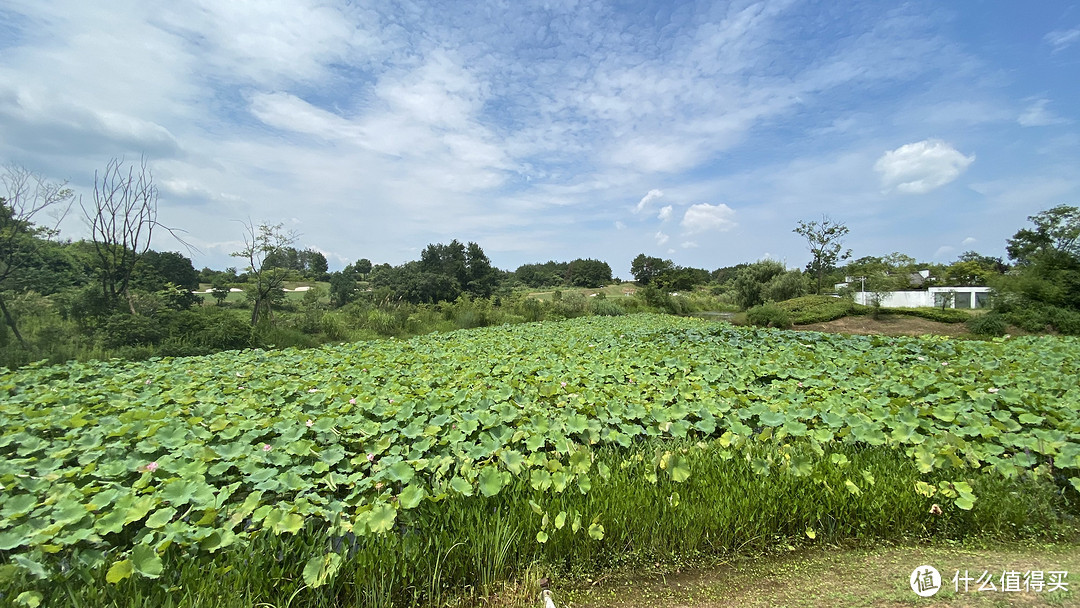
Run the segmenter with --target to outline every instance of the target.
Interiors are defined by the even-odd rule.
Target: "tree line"
[[[244,223],[244,247],[233,253],[238,267],[195,270],[189,257],[179,252],[150,250],[150,236],[165,231],[185,248],[184,233],[157,220],[157,191],[145,160],[130,164],[113,158],[95,178],[93,195],[78,204],[91,230],[88,240],[61,241],[56,227],[77,203],[73,189],[14,166],[3,171],[0,221],[0,365],[20,365],[36,359],[191,354],[251,346],[305,346],[330,341],[550,318],[655,310],[680,313],[696,309],[743,309],[813,293],[898,290],[939,285],[985,285],[996,289],[996,312],[1026,329],[1079,333],[1080,283],[1080,211],[1064,204],[1028,218],[1032,225],[1021,229],[1007,242],[1008,261],[967,251],[951,264],[923,264],[902,253],[854,258],[842,245],[849,228],[828,218],[799,222],[793,231],[804,238],[812,258],[805,268],[788,268],[773,259],[710,269],[677,266],[672,260],[640,254],[630,261],[634,296],[616,299],[599,290],[589,300],[575,288],[597,289],[618,282],[607,262],[591,259],[523,264],[513,271],[498,270],[476,242],[432,243],[423,249],[418,259],[395,266],[363,258],[333,273],[321,251],[295,248],[297,234],[284,231],[282,225]],[[285,288],[289,282],[315,284],[311,292],[287,296]],[[212,287],[211,299],[192,292],[202,285]],[[528,297],[534,290],[553,292],[550,297]]]

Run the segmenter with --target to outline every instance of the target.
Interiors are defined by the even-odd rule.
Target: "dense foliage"
[[[392,341],[363,342],[311,351],[246,351],[140,363],[102,362],[30,367],[0,375],[0,454],[0,558],[5,565],[39,577],[55,577],[74,564],[108,568],[109,581],[162,575],[162,555],[172,547],[209,554],[260,536],[316,531],[362,537],[400,534],[429,505],[449,505],[528,484],[539,520],[531,524],[537,544],[570,533],[600,542],[610,522],[601,511],[558,508],[562,495],[602,491],[612,474],[600,450],[629,450],[659,440],[655,461],[643,464],[642,479],[678,484],[703,473],[692,465],[694,448],[744,460],[755,474],[799,481],[852,499],[873,492],[873,474],[842,469],[840,449],[891,449],[927,478],[906,490],[908,496],[965,511],[977,506],[972,476],[1047,480],[1076,500],[1080,484],[1080,343],[1073,339],[1027,337],[983,342],[849,336],[736,328],[688,319],[640,315],[521,325]],[[304,573],[310,585],[327,581],[336,571],[342,557],[332,550],[312,557]],[[670,447],[684,441],[697,442],[690,454]]]

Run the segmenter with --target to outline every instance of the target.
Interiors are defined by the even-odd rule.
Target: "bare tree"
[[[190,249],[189,245],[177,235],[177,231],[158,222],[158,192],[144,156],[137,165],[127,165],[123,159],[111,158],[102,174],[95,173],[93,204],[89,209],[83,204],[83,211],[91,229],[91,236],[99,266],[99,276],[103,294],[110,303],[116,303],[121,295],[126,299],[131,313],[136,314],[129,287],[131,276],[140,256],[148,251],[153,233],[157,229],[164,230]]]
[[[283,232],[282,224],[273,225],[261,224],[257,227],[249,220],[245,224],[244,249],[231,255],[245,260],[249,263],[246,269],[254,283],[249,289],[249,296],[253,303],[251,321],[252,327],[258,323],[261,311],[265,309],[268,318],[272,318],[272,303],[274,295],[282,290],[288,269],[266,263],[279,255],[297,240],[296,232]]]
[[[49,240],[58,233],[58,225],[66,215],[74,199],[74,192],[63,182],[49,182],[42,176],[19,166],[8,165],[0,177],[6,194],[0,197],[0,313],[22,347],[29,348],[18,329],[16,321],[7,306],[2,294],[9,281],[20,270],[34,265],[38,245],[41,239]],[[35,224],[47,209],[52,209],[51,224],[43,226]]]

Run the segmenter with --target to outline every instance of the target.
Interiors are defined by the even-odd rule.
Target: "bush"
[[[986,314],[973,317],[966,322],[968,328],[971,333],[981,336],[1001,336],[1005,334],[1007,330],[1007,323],[1001,314],[991,312]]]
[[[529,297],[525,297],[515,305],[515,312],[529,322],[542,321],[545,315],[544,306],[543,302],[537,299]]]
[[[797,325],[826,322],[852,315],[868,314],[870,307],[859,305],[848,299],[817,295],[809,295],[780,302],[776,305],[790,314],[792,322]]]
[[[625,310],[617,303],[607,299],[598,297],[592,300],[590,308],[592,314],[598,316],[620,316],[625,314]]]
[[[126,313],[115,313],[107,318],[103,326],[99,331],[99,337],[103,346],[111,349],[130,346],[143,346],[152,345],[160,341],[165,335],[165,331],[159,320],[151,316],[137,315]]]
[[[1065,308],[1049,306],[1048,314],[1050,325],[1061,334],[1072,335],[1080,335],[1080,311]]]
[[[560,296],[552,301],[552,314],[555,318],[566,319],[583,316],[586,312],[588,303],[584,295],[579,292],[569,292],[560,294],[557,290],[555,293]]]
[[[792,327],[792,317],[790,313],[774,303],[770,302],[750,308],[746,313],[747,321],[752,325],[766,327],[773,327],[785,329]]]

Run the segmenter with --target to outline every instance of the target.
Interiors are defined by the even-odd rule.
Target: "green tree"
[[[485,298],[490,297],[498,282],[498,271],[492,266],[490,261],[480,246],[474,242],[469,242],[465,253],[467,282],[463,287],[465,291],[475,296]]]
[[[355,266],[349,265],[342,271],[331,273],[329,277],[331,302],[334,307],[340,307],[345,305],[355,299],[357,290],[357,284]]]
[[[284,250],[290,248],[297,236],[294,232],[284,233],[282,224],[273,225],[261,224],[257,227],[249,221],[245,223],[244,248],[230,255],[241,258],[247,262],[247,271],[250,283],[248,294],[253,303],[251,325],[256,326],[264,309],[266,313],[266,318],[272,319],[272,304],[284,296],[283,288],[288,269],[277,265],[266,264],[267,259],[279,259]]]
[[[836,222],[823,215],[821,222],[814,221],[808,222],[801,220],[793,231],[805,238],[812,255],[812,260],[807,266],[807,271],[816,277],[816,293],[820,294],[825,274],[834,268],[838,262],[849,258],[851,254],[850,250],[843,251],[842,243],[843,237],[847,235],[850,230],[844,225]]]
[[[131,285],[137,288],[150,292],[164,290],[166,282],[191,290],[197,289],[199,284],[199,274],[194,268],[190,259],[177,252],[160,252],[149,250],[140,256],[139,263],[132,274]]]
[[[40,266],[42,243],[57,234],[56,226],[67,212],[73,199],[73,192],[63,183],[50,182],[41,176],[17,166],[8,166],[0,177],[6,193],[0,199],[0,308],[4,321],[23,348],[29,347],[18,329],[17,323],[4,298],[4,291],[11,287],[10,282],[22,270]],[[47,210],[59,210],[52,229],[35,224]]]
[[[1027,218],[1036,226],[1019,230],[1007,243],[1007,251],[1011,259],[1016,261],[1016,270],[993,281],[994,285],[1001,291],[1020,296],[1024,301],[1074,310],[1080,309],[1080,211],[1075,207],[1060,205]]]
[[[421,252],[420,267],[421,272],[441,275],[455,281],[459,290],[468,284],[468,265],[465,245],[455,239],[449,244],[430,244]],[[456,299],[457,295],[453,296],[450,300]]]
[[[1007,254],[1021,266],[1037,263],[1047,263],[1054,264],[1075,262],[1080,256],[1080,209],[1072,206],[1060,205],[1027,218],[1036,227],[1021,229],[1007,241]]]
[[[674,265],[670,260],[664,260],[660,258],[640,254],[631,261],[631,272],[637,282],[643,285],[648,285],[651,281],[664,272],[672,269]]]
[[[569,263],[550,261],[545,263],[525,264],[517,268],[513,274],[520,282],[530,287],[537,288],[564,285]]]
[[[566,271],[566,283],[572,286],[596,288],[604,286],[612,281],[612,272],[610,266],[605,262],[593,259],[577,259],[570,262]]]
[[[736,304],[745,309],[762,304],[772,296],[769,292],[769,286],[780,277],[788,272],[782,263],[774,260],[762,260],[741,268],[736,274],[733,286]]]
[[[230,292],[230,288],[227,283],[226,284],[222,278],[216,277],[212,285],[212,289],[211,293],[216,301],[217,306],[224,306],[226,300]]]
[[[324,254],[314,249],[309,249],[305,251],[305,266],[309,277],[314,280],[320,281],[326,279],[328,274],[328,263]]]

